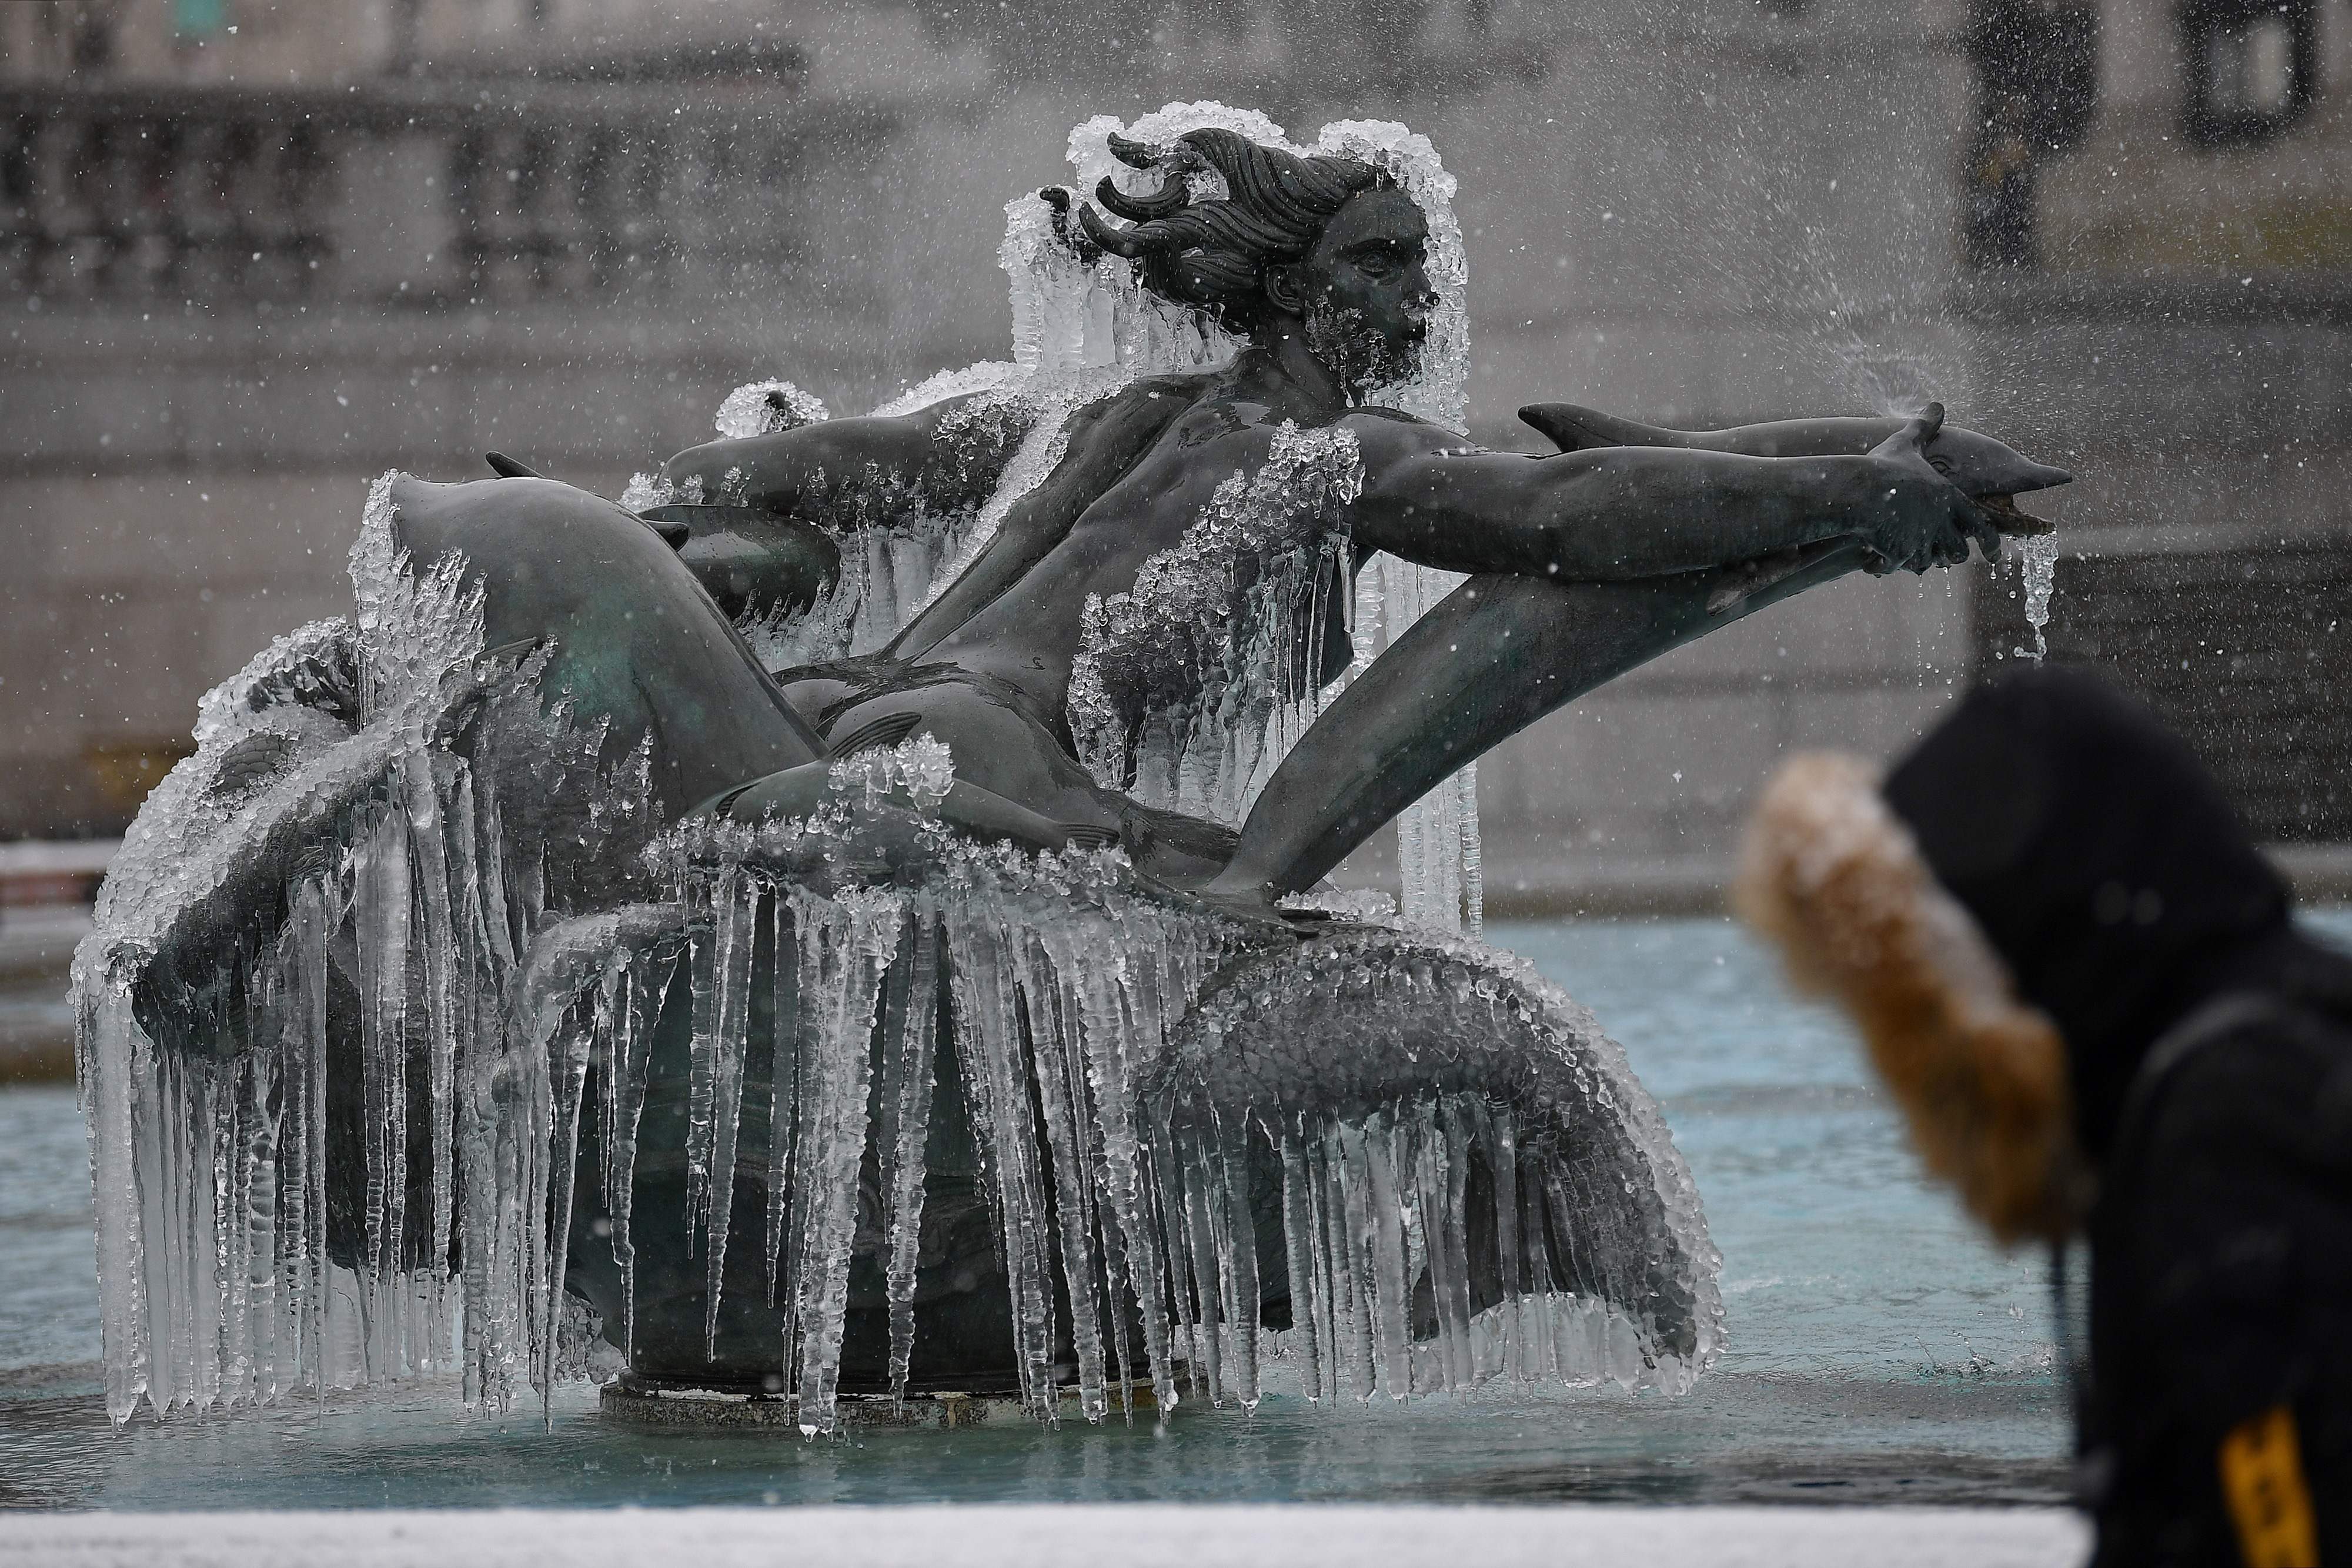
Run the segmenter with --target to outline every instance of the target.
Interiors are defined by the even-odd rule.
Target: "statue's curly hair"
[[[1107,176],[1095,192],[1102,207],[1136,226],[1118,228],[1082,204],[1077,215],[1087,241],[1133,262],[1140,283],[1163,298],[1202,309],[1229,327],[1246,332],[1265,311],[1264,269],[1303,257],[1334,214],[1354,194],[1389,182],[1372,163],[1338,156],[1303,156],[1259,144],[1231,130],[1211,127],[1186,132],[1172,147],[1158,148],[1112,134],[1108,150],[1125,164],[1163,175],[1159,192],[1141,195],[1124,193]],[[1194,202],[1184,175],[1205,167],[1223,176],[1227,196]],[[1067,197],[1055,191],[1044,193],[1062,218]]]

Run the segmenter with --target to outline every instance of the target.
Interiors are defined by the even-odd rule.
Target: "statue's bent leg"
[[[1076,829],[1081,835],[1117,836],[1122,821],[1120,798],[1102,789],[1072,756],[1064,742],[993,681],[939,666],[916,672],[904,684],[827,712],[827,733],[837,748],[853,748],[863,737],[901,740],[927,735],[948,746],[958,781],[1012,808],[1057,825],[1056,848]]]
[[[1634,581],[1560,583],[1514,575],[1475,577],[1420,621],[1348,688],[1290,752],[1255,804],[1232,862],[1205,892],[1238,901],[1258,901],[1312,886],[1374,831],[1451,774],[1532,723],[1608,681],[1675,647],[1864,564],[1862,547],[1838,539],[1766,562]]]
[[[609,501],[557,482],[513,477],[444,486],[404,477],[392,486],[396,539],[422,570],[450,551],[460,552],[484,586],[487,645],[543,643],[551,650],[541,687],[551,701],[568,695],[576,720],[608,720],[607,757],[619,757],[650,737],[652,781],[656,800],[672,818],[735,784],[823,758],[825,745],[793,707],[688,568],[651,527]]]
[[[1074,836],[1087,837],[1088,825],[1056,821],[984,788],[959,779],[934,809],[939,819],[970,837],[984,841],[1010,841],[1033,850],[1056,851],[1068,847]],[[821,761],[772,774],[720,795],[701,809],[752,824],[766,819],[803,817],[817,810],[833,790],[833,763]],[[919,809],[910,798],[894,802],[908,809]]]

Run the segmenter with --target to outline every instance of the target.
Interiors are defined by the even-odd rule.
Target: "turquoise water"
[[[1727,922],[1512,925],[1489,931],[1594,1009],[1659,1100],[1697,1182],[1723,1265],[1730,1345],[1716,1370],[1682,1399],[1591,1393],[1326,1411],[1272,1396],[1252,1416],[1185,1407],[1163,1425],[885,1432],[814,1444],[768,1433],[643,1433],[606,1419],[585,1389],[560,1397],[551,1436],[533,1412],[491,1420],[466,1412],[441,1390],[349,1397],[257,1414],[109,1430],[100,1404],[87,1160],[69,1089],[0,1090],[0,1506],[144,1508],[963,1501],[1257,1500],[2056,1501],[2063,1496],[2066,1423],[2040,1258],[2002,1256],[1975,1239],[1948,1197],[1922,1183],[1889,1107],[1872,1092],[1853,1040],[1832,1013],[1790,996],[1764,954]]]

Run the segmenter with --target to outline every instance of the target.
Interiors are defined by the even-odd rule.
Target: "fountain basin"
[[[0,1265],[0,1479],[25,1506],[135,1510],[219,1508],[563,1507],[952,1502],[1533,1502],[2062,1505],[2067,1497],[2069,1438],[2039,1259],[2002,1257],[1976,1237],[1944,1194],[1921,1181],[1895,1115],[1871,1091],[1858,1049],[1836,1017],[1789,996],[1770,958],[1724,921],[1680,920],[1491,927],[1489,935],[1614,1017],[1708,1199],[1710,1232],[1724,1252],[1727,1348],[1717,1368],[1680,1398],[1590,1391],[1308,1406],[1276,1354],[1273,1385],[1254,1414],[1187,1397],[1168,1421],[995,1420],[950,1431],[868,1432],[807,1443],[791,1427],[753,1432],[636,1426],[607,1416],[588,1384],[560,1384],[548,1433],[535,1406],[486,1416],[467,1407],[455,1380],[297,1400],[227,1421],[135,1419],[115,1433],[102,1409],[86,1147],[71,1091],[0,1092],[0,1215],[15,1240]]]

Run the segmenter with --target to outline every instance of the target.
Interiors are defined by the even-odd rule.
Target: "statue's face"
[[[1426,270],[1428,226],[1421,208],[1401,189],[1377,188],[1355,194],[1335,214],[1308,254],[1291,269],[1293,285],[1301,296],[1307,345],[1352,392],[1402,382],[1416,373],[1436,297]]]

